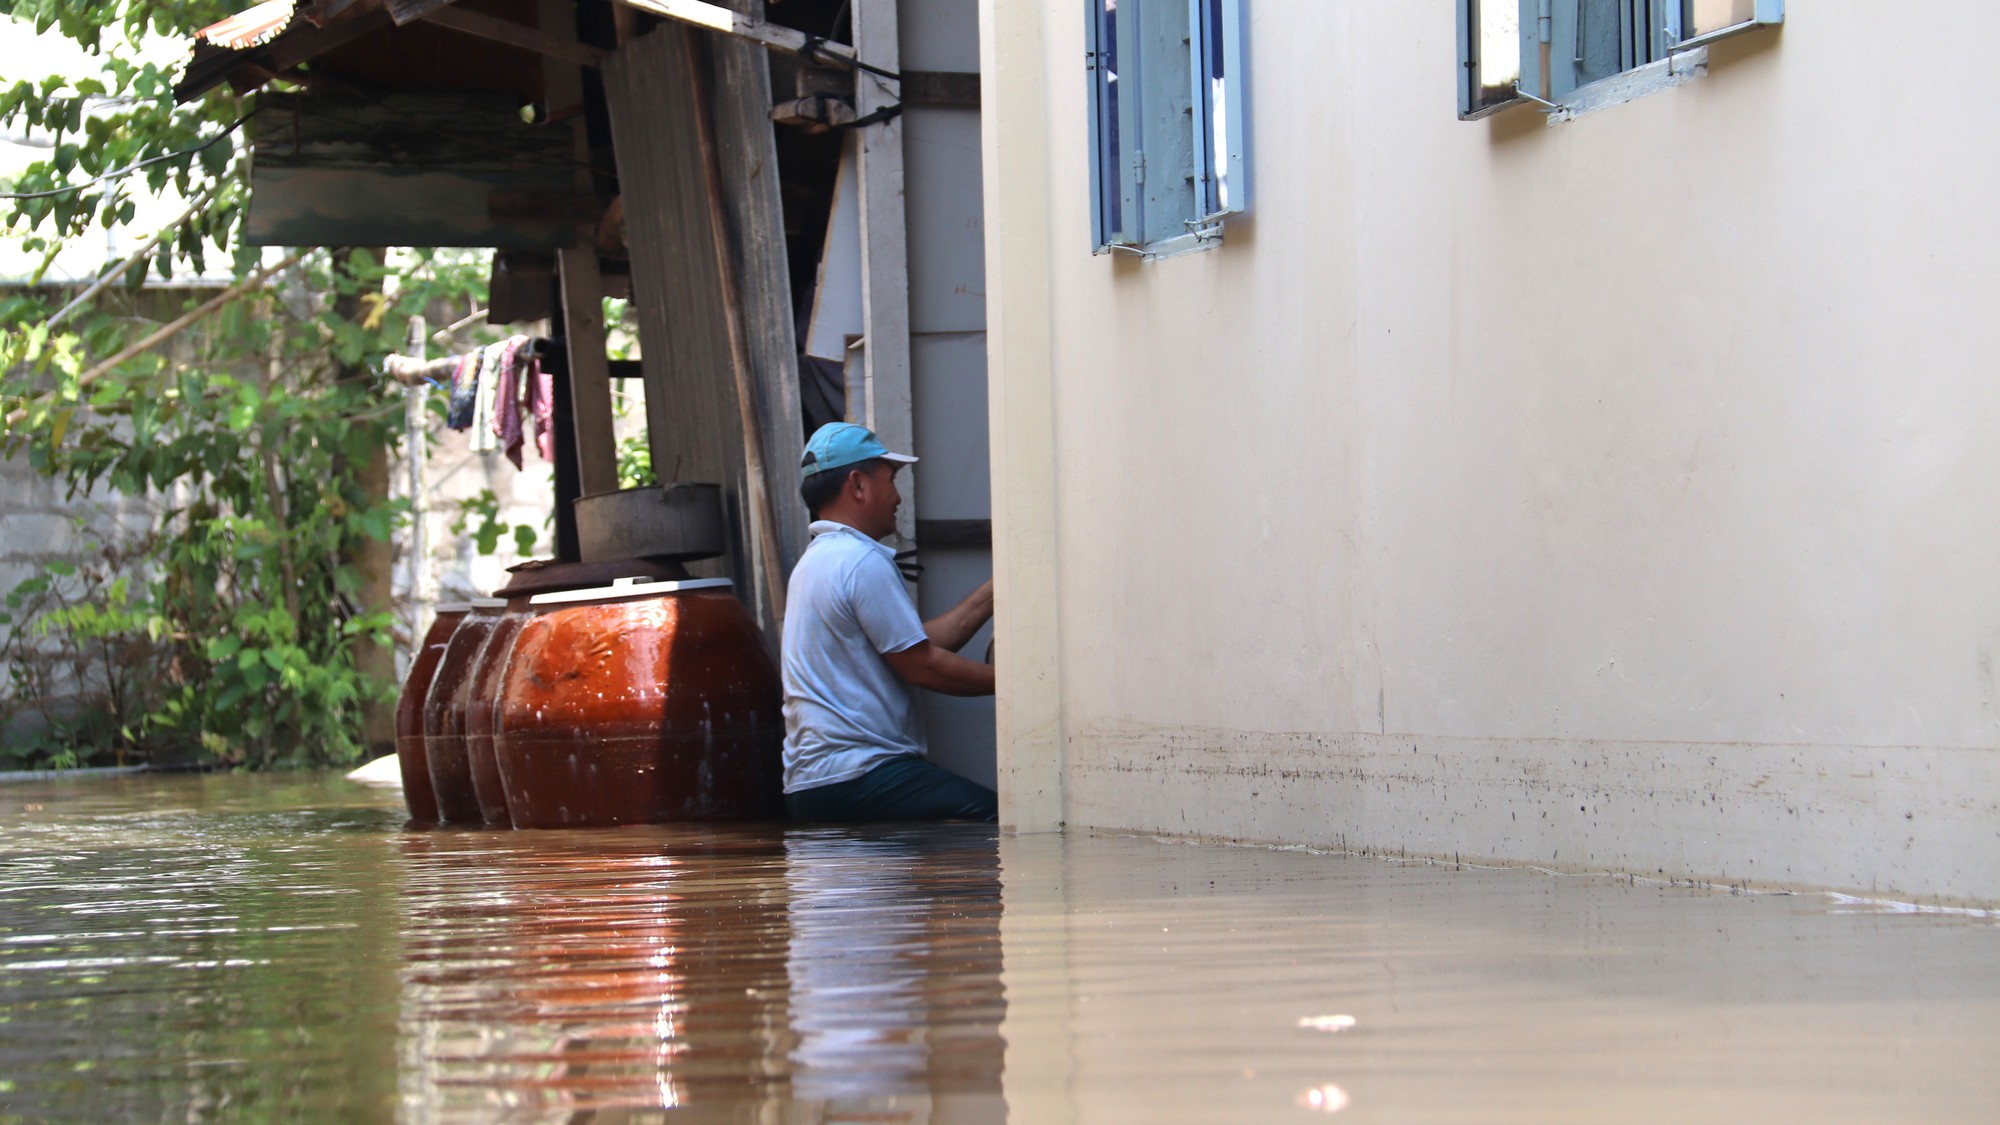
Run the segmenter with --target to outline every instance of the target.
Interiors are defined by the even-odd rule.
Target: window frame
[[[1666,30],[1669,53],[1690,49],[1764,27],[1781,25],[1784,20],[1785,0],[1754,0],[1753,14],[1750,19],[1690,37],[1683,38],[1681,34],[1688,17],[1688,2],[1672,5],[1667,13]]]
[[[1250,200],[1250,136],[1244,63],[1247,32],[1244,0],[1109,0],[1085,0],[1085,43],[1092,254],[1123,252],[1154,259],[1218,245],[1226,218],[1247,212]],[[1185,92],[1193,176],[1193,214],[1181,217],[1182,230],[1144,240],[1145,201],[1134,163],[1143,150],[1147,58],[1142,55],[1121,61],[1115,56],[1144,48],[1143,41],[1127,48],[1117,32],[1118,3],[1135,5],[1126,15],[1136,21],[1138,4],[1186,5],[1189,88]],[[1214,112],[1219,88],[1222,112]],[[1118,79],[1135,75],[1129,85]]]
[[[1669,0],[1660,7],[1659,26],[1649,29],[1659,57],[1594,79],[1547,100],[1523,87],[1531,77],[1539,77],[1538,60],[1531,62],[1531,49],[1540,46],[1538,25],[1544,3],[1552,8],[1563,0],[1456,0],[1458,61],[1457,106],[1459,120],[1478,120],[1509,108],[1531,104],[1561,116],[1574,115],[1572,100],[1587,105],[1594,100],[1585,92],[1655,66],[1668,79],[1675,78],[1674,57],[1729,37],[1784,23],[1784,0],[1754,0],[1750,19],[1683,39],[1694,0]],[[1503,12],[1511,9],[1517,20],[1515,40],[1519,44],[1512,96],[1482,102],[1484,68],[1481,56],[1482,8],[1497,4]],[[1580,11],[1584,0],[1572,0]]]

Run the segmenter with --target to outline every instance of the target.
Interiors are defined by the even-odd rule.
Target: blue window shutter
[[[1130,242],[1123,230],[1121,200],[1122,190],[1118,93],[1115,87],[1116,37],[1103,0],[1086,0],[1086,74],[1088,95],[1089,169],[1092,253],[1106,253],[1112,245]]]
[[[1213,162],[1214,131],[1210,124],[1213,98],[1209,76],[1211,51],[1219,44],[1220,30],[1211,26],[1211,8],[1215,0],[1187,0],[1188,16],[1188,49],[1191,57],[1189,71],[1192,169],[1195,177],[1195,217],[1206,215],[1211,209],[1209,204],[1216,192],[1215,174]]]
[[[1251,196],[1249,108],[1249,85],[1247,66],[1249,31],[1243,9],[1243,0],[1221,0],[1221,11],[1224,39],[1221,55],[1224,67],[1221,86],[1225,95],[1224,132],[1217,167],[1224,177],[1228,192],[1219,209],[1222,213],[1241,213],[1249,208]]]
[[[1113,9],[1106,23],[1118,47],[1115,58],[1118,63],[1118,143],[1114,148],[1118,178],[1118,211],[1122,219],[1119,232],[1129,244],[1143,244],[1161,235],[1153,229],[1159,217],[1146,203],[1160,177],[1160,152],[1156,152],[1157,129],[1150,127],[1160,95],[1154,75],[1161,68],[1147,33],[1158,20],[1145,19],[1148,0],[1127,0]],[[1173,0],[1149,0],[1154,4],[1172,4]]]
[[[1198,174],[1196,217],[1204,221],[1246,211],[1249,199],[1247,111],[1244,61],[1247,30],[1241,0],[1189,0],[1192,65],[1195,168]]]
[[[1473,120],[1526,101],[1515,89],[1530,77],[1525,64],[1536,55],[1535,0],[1456,0],[1458,21],[1458,104],[1460,120]]]

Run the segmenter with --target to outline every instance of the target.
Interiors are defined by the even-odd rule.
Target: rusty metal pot
[[[580,496],[572,505],[581,557],[587,562],[647,557],[687,561],[717,557],[727,549],[721,485],[711,483],[677,482]]]
[[[533,614],[517,631],[501,682],[495,753],[510,815],[516,828],[579,827],[679,820],[755,819],[782,815],[780,680],[755,624],[724,578],[682,581],[621,580],[609,587],[537,595],[530,599]]]

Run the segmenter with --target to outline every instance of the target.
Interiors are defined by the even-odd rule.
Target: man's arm
[[[923,625],[930,644],[954,654],[970,641],[972,637],[993,615],[994,600],[993,583],[989,579],[953,608]],[[961,694],[991,694],[990,686],[987,692]]]
[[[898,652],[885,654],[883,658],[900,677],[912,685],[946,694],[960,696],[986,696],[995,693],[995,671],[992,666],[968,659],[929,641],[925,641]]]

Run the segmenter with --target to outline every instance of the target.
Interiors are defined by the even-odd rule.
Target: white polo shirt
[[[790,578],[782,643],[785,793],[851,781],[891,758],[927,754],[916,692],[881,656],[906,650],[927,639],[921,619],[903,583],[891,549],[841,522],[822,520],[809,525],[813,537]]]

